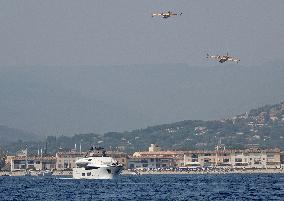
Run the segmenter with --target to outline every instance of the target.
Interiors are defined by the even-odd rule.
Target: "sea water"
[[[284,200],[284,174],[211,174],[203,175],[153,175],[131,176],[121,176],[112,180],[79,180],[59,178],[29,177],[0,177],[0,200],[11,200],[15,201],[40,200],[50,201],[83,200],[113,200],[117,201],[134,200],[173,200],[177,201],[186,200]]]

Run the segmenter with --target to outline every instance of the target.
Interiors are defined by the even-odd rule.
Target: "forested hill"
[[[30,151],[36,153],[39,146],[43,147],[47,147],[46,153],[54,153],[60,148],[68,150],[73,149],[76,143],[78,149],[81,142],[83,152],[93,145],[104,147],[107,149],[116,149],[128,152],[147,150],[150,144],[155,143],[165,150],[192,150],[196,149],[213,150],[218,143],[222,143],[228,148],[244,148],[249,144],[258,144],[264,148],[272,148],[276,147],[284,149],[284,102],[281,103],[274,105],[267,105],[257,109],[253,109],[248,112],[229,119],[211,121],[189,120],[168,124],[161,125],[125,132],[110,132],[103,135],[95,134],[91,133],[87,134],[78,134],[72,137],[62,136],[57,137],[53,136],[48,136],[46,142],[40,142],[32,143],[34,136],[1,126],[0,131],[1,143],[14,141],[19,138],[30,142],[18,142],[5,146],[10,152],[14,152],[25,146],[29,146]]]
[[[220,142],[228,148],[243,148],[250,144],[258,144],[262,147],[278,147],[282,149],[284,148],[284,102],[274,105],[267,105],[257,109],[253,109],[248,112],[229,119],[212,121],[208,121],[188,120],[175,123],[149,127],[145,129],[134,130],[130,132],[116,133],[106,133],[103,138],[105,146],[117,146],[123,149],[130,150],[146,150],[150,143],[155,143],[166,149],[172,149],[176,150],[187,149],[213,149]]]
[[[40,139],[39,136],[36,135],[32,133],[26,132],[22,130],[13,128],[10,128],[6,126],[0,125],[0,145],[3,144],[1,145],[14,142],[21,140],[24,141],[37,141]]]

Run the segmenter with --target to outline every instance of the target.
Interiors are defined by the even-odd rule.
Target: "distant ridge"
[[[34,134],[32,133],[27,132],[19,129],[11,128],[8,127],[3,125],[0,125],[0,144],[6,144],[19,141],[19,140],[26,141],[36,141],[40,140],[40,138]]]
[[[250,144],[257,144],[262,147],[267,148],[274,148],[276,147],[284,149],[284,100],[281,103],[272,105],[266,105],[242,114],[227,119],[210,121],[194,120],[187,120],[168,124],[153,126],[143,129],[134,130],[129,132],[106,133],[103,140],[106,142],[112,142],[106,145],[112,146],[116,145],[120,148],[127,150],[146,150],[148,145],[152,143],[155,143],[165,149],[179,150],[202,149],[214,149],[217,144],[222,143],[228,148],[244,148]]]
[[[147,150],[149,145],[153,143],[158,144],[163,150],[212,150],[220,143],[224,145],[229,149],[242,149],[247,147],[247,145],[256,144],[263,148],[277,148],[284,149],[284,100],[280,104],[266,105],[256,109],[252,109],[248,112],[226,119],[208,121],[196,120],[186,120],[178,122],[147,127],[147,128],[121,132],[109,132],[102,135],[93,133],[83,134],[77,134],[72,137],[64,136],[48,136],[46,143],[42,141],[34,142],[38,138],[33,134],[16,129],[9,128],[5,126],[0,126],[0,136],[1,144],[6,144],[20,140],[34,141],[32,144],[36,146],[31,146],[30,151],[36,152],[32,147],[38,148],[39,143],[48,145],[48,152],[54,153],[60,148],[67,150],[73,149],[75,144],[82,145],[83,150],[87,150],[92,145],[104,147],[107,149],[123,151],[131,153],[135,151]],[[11,152],[17,151],[14,146],[8,146]]]

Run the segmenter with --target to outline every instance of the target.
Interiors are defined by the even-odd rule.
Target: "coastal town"
[[[247,149],[239,150],[233,150],[227,149],[222,145],[218,145],[215,150],[201,150],[185,151],[163,150],[156,144],[151,144],[147,150],[136,152],[130,155],[120,151],[106,151],[106,154],[116,159],[124,168],[124,173],[129,174],[171,174],[208,173],[232,173],[245,172],[249,173],[254,172],[267,172],[271,173],[284,172],[284,152],[277,148],[271,149],[262,149],[255,145],[250,145]],[[42,171],[49,171],[54,175],[72,175],[72,169],[76,166],[75,162],[80,158],[84,157],[87,154],[75,148],[69,151],[64,151],[60,150],[53,156],[43,156],[42,152],[37,155],[29,155],[27,150],[20,151],[15,155],[5,156],[0,174],[2,176],[25,176],[28,169],[35,176]]]
[[[208,122],[198,121],[186,121],[134,130],[130,132],[112,132],[101,135],[91,133],[89,134],[79,134],[72,137],[64,136],[48,136],[45,141],[18,141],[13,143],[13,141],[3,141],[4,146],[0,146],[0,161],[0,176],[7,176],[42,175],[42,173],[52,175],[72,176],[72,171],[76,166],[76,161],[87,155],[90,146],[99,147],[104,147],[107,155],[117,160],[119,164],[123,165],[122,175],[133,174],[192,174],[215,173],[275,173],[284,172],[283,128],[284,116],[284,101],[279,104],[269,105],[241,114],[229,119]],[[2,129],[6,133],[13,132],[3,126]],[[40,149],[36,147],[45,147]]]

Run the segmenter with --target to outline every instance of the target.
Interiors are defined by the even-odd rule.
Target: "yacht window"
[[[82,176],[85,176],[85,173],[82,173]]]
[[[99,167],[92,167],[89,166],[85,167],[85,171],[86,170],[99,169]]]
[[[92,159],[88,159],[88,161],[92,161]]]
[[[86,166],[85,164],[77,164],[78,169],[79,168],[82,168]]]
[[[91,176],[91,172],[89,172],[88,171],[87,176]]]

